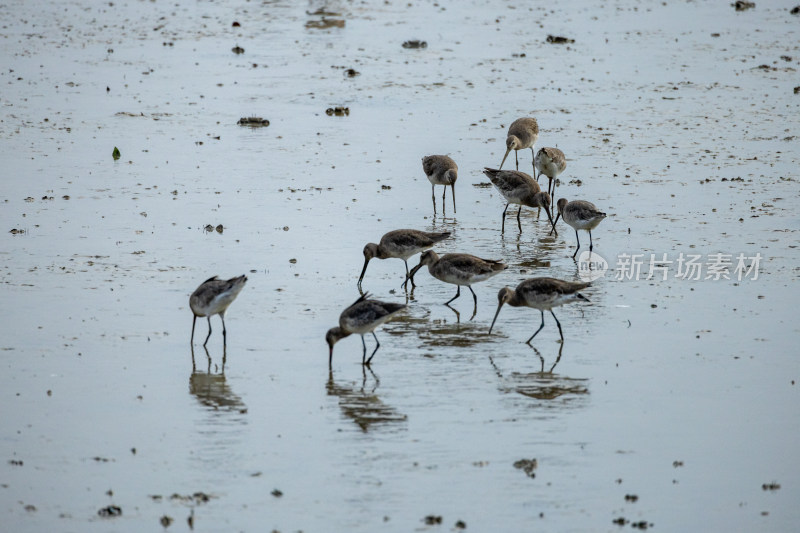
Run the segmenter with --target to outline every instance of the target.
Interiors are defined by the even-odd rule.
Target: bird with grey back
[[[558,214],[556,217],[556,223],[560,216],[570,226],[575,230],[577,243],[577,247],[573,256],[573,260],[580,248],[580,243],[578,234],[578,230],[584,230],[588,232],[590,237],[590,254],[593,249],[592,235],[591,231],[598,226],[601,221],[607,216],[606,213],[599,211],[593,203],[581,200],[574,200],[568,202],[566,198],[560,198],[557,203]]]
[[[211,323],[211,316],[218,314],[222,320],[223,330],[223,341],[226,342],[226,330],[224,318],[226,310],[236,298],[248,279],[243,275],[226,280],[221,280],[214,276],[202,283],[192,294],[189,301],[194,316],[190,343],[194,344],[193,339],[197,317],[207,317],[209,329],[203,347],[207,344],[212,332]]]
[[[407,287],[409,271],[407,261],[410,257],[429,248],[450,236],[451,232],[427,232],[411,229],[400,229],[391,231],[383,235],[378,244],[368,243],[363,250],[365,261],[358,282],[358,287],[360,287],[370,260],[374,258],[382,259],[393,258],[400,258],[405,262],[406,277],[402,286]],[[412,278],[412,287],[414,286]]]
[[[326,334],[326,341],[329,346],[329,368],[332,363],[333,348],[338,341],[352,334],[357,334],[361,335],[363,348],[362,359],[362,365],[369,366],[380,345],[374,330],[381,325],[388,321],[401,311],[406,308],[406,305],[369,299],[369,293],[365,293],[342,312],[339,318],[339,326],[329,329]],[[376,342],[376,346],[370,357],[366,360],[366,345],[364,337],[365,333],[372,333]]]
[[[442,208],[444,213],[447,186],[451,186],[454,214],[456,209],[454,186],[458,176],[458,167],[454,160],[448,156],[444,155],[430,155],[422,158],[422,166],[425,173],[432,186],[432,198],[434,209],[434,213],[436,212],[435,189],[435,185],[444,185],[443,198],[443,204]]]
[[[577,292],[591,285],[589,283],[573,282],[547,277],[538,277],[523,281],[513,291],[508,287],[502,288],[498,294],[498,306],[488,334],[491,334],[493,327],[503,305],[507,304],[516,307],[529,307],[540,310],[541,316],[541,325],[526,342],[528,345],[544,326],[544,311],[549,310],[556,322],[562,343],[564,339],[560,323],[553,312],[553,308],[568,303],[580,300],[589,301],[586,297]]]
[[[522,206],[544,208],[552,226],[554,224],[550,209],[551,202],[548,193],[542,191],[536,181],[525,173],[511,170],[501,170],[485,168],[483,172],[507,202],[502,217],[501,233],[504,233],[505,215],[510,204],[516,204],[520,206],[518,210],[517,219],[520,233],[521,227],[520,215]]]
[[[548,194],[554,199],[555,185],[557,176],[561,174],[566,169],[566,160],[562,151],[558,148],[544,147],[537,152],[534,161],[534,166],[539,172],[539,178],[543,174],[548,177]]]
[[[522,149],[531,148],[533,172],[535,178],[536,174],[536,168],[533,161],[534,157],[534,146],[538,139],[539,129],[536,119],[531,117],[524,117],[516,120],[509,126],[506,142],[506,151],[499,168],[501,169],[507,157],[511,150],[515,150],[516,170],[519,170],[518,157],[517,152]]]

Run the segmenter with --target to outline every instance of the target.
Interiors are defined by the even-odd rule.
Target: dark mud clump
[[[410,40],[403,42],[402,47],[408,49],[422,49],[427,48],[427,41],[418,40],[414,39],[415,40]]]
[[[437,525],[442,523],[442,516],[436,515],[429,515],[424,518],[425,525]]]
[[[575,42],[575,40],[567,37],[561,36],[548,35],[546,39],[546,43],[557,44],[570,44]]]
[[[352,68],[349,68],[344,71],[345,76],[352,78],[357,76],[361,73]]]
[[[265,127],[270,125],[270,121],[261,117],[255,116],[249,117],[241,117],[237,123],[239,125],[251,127]]]
[[[790,13],[793,15],[800,15],[800,5],[798,5],[791,9]]]
[[[513,463],[514,468],[521,469],[528,477],[535,478],[535,470],[538,466],[538,462],[537,459],[522,459],[517,461]]]
[[[122,512],[121,508],[117,506],[113,505],[108,506],[103,508],[97,511],[99,516],[108,518],[113,517],[121,516]]]
[[[238,55],[241,54],[243,54],[245,52],[244,48],[241,47],[237,45],[238,46],[236,46],[232,48],[232,52]]]
[[[733,5],[736,11],[744,11],[748,9],[755,8],[755,3],[753,2],[745,1],[741,0],[737,0]]]
[[[326,109],[326,114],[329,116],[349,116],[350,112],[349,107],[337,106],[335,107]]]

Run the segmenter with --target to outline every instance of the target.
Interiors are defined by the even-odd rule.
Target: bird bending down
[[[581,200],[575,200],[568,202],[566,198],[560,198],[557,203],[558,214],[556,218],[556,223],[561,216],[565,222],[575,230],[577,243],[577,247],[573,256],[574,259],[580,247],[578,234],[578,230],[584,230],[588,231],[590,238],[590,254],[593,249],[591,232],[607,215],[597,209],[595,205],[590,202]]]
[[[216,314],[220,315],[223,327],[223,340],[226,344],[226,330],[224,316],[227,309],[236,298],[248,279],[243,275],[226,280],[219,280],[216,275],[203,282],[191,295],[189,303],[194,316],[190,343],[194,344],[193,339],[197,317],[207,317],[209,327],[208,334],[203,345],[205,347],[212,332],[210,317]]]
[[[474,299],[475,311],[477,310],[477,296],[471,288],[472,284],[486,280],[509,267],[500,261],[483,259],[467,254],[446,254],[440,257],[433,250],[428,250],[421,255],[420,262],[417,266],[413,268],[409,276],[412,280],[416,272],[423,266],[427,265],[430,275],[444,282],[458,285],[457,294],[444,304],[448,305],[460,296],[460,286],[467,286],[472,294]]]
[[[534,161],[534,166],[539,172],[539,178],[543,174],[548,177],[548,193],[553,199],[555,190],[555,179],[566,169],[566,160],[562,151],[557,148],[545,147],[537,151]]]
[[[500,170],[511,150],[515,150],[516,170],[519,170],[517,152],[521,149],[530,148],[532,153],[532,159],[534,155],[534,151],[533,147],[538,139],[539,128],[535,118],[527,117],[516,119],[510,126],[506,142],[507,149],[500,165]],[[536,168],[532,161],[534,177],[536,176]]]
[[[542,192],[537,182],[528,175],[522,172],[509,170],[504,171],[495,169],[486,168],[482,171],[490,180],[495,187],[507,201],[502,217],[501,233],[504,233],[505,215],[510,204],[516,204],[520,206],[518,210],[517,218],[519,230],[521,232],[520,214],[522,206],[544,208],[553,227],[554,223],[550,210],[550,197],[547,192]]]
[[[553,312],[553,308],[568,303],[578,300],[590,301],[585,297],[576,291],[589,287],[589,283],[567,281],[546,277],[538,277],[523,281],[513,291],[507,287],[502,288],[498,294],[498,307],[489,331],[490,335],[501,308],[505,303],[515,307],[525,306],[540,310],[541,314],[541,325],[526,342],[528,345],[544,326],[544,311],[549,310],[556,322],[562,343],[564,339],[561,325]]]
[[[432,198],[435,214],[436,210],[435,195],[434,193],[436,185],[444,185],[443,198],[443,212],[445,201],[447,186],[451,185],[454,213],[456,212],[454,185],[457,179],[458,167],[454,160],[448,156],[444,155],[430,155],[423,157],[422,162],[423,169],[428,179],[432,185]]]
[[[354,333],[361,335],[363,348],[362,365],[369,366],[380,345],[374,330],[381,325],[389,320],[397,313],[406,308],[404,304],[390,303],[368,299],[370,293],[366,293],[342,312],[339,318],[339,326],[329,329],[326,334],[326,341],[329,346],[329,368],[332,363],[333,346],[340,340]],[[366,360],[366,346],[364,335],[371,332],[376,342],[376,346],[370,357]]]
[[[450,232],[426,232],[410,229],[392,230],[381,237],[379,244],[369,243],[362,249],[365,260],[358,282],[359,289],[371,258],[383,259],[392,258],[399,258],[404,261],[406,270],[406,278],[402,286],[407,286],[409,271],[407,261],[410,257],[431,247],[438,242],[450,236]]]

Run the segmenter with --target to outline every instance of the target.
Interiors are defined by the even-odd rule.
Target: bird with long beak
[[[556,322],[562,343],[564,339],[561,325],[553,312],[553,308],[568,303],[579,300],[590,301],[577,291],[588,287],[591,283],[573,282],[546,277],[538,277],[523,281],[513,291],[507,287],[502,288],[498,294],[498,306],[488,334],[491,334],[493,327],[503,305],[507,304],[516,307],[525,306],[540,310],[541,316],[541,325],[526,342],[528,345],[544,326],[544,311],[549,310]]]
[[[448,156],[444,155],[431,155],[423,157],[422,162],[423,170],[432,186],[432,197],[434,212],[436,212],[436,206],[434,190],[436,185],[444,185],[443,196],[443,203],[442,208],[444,213],[447,185],[451,186],[454,213],[456,210],[454,185],[458,177],[458,167],[454,160]]]
[[[550,196],[541,190],[537,182],[527,174],[519,171],[484,168],[483,172],[507,202],[502,217],[501,233],[504,233],[505,216],[509,205],[514,204],[519,205],[517,217],[519,231],[522,232],[520,217],[522,206],[544,208],[554,232],[555,228],[550,208],[551,204]]]
[[[607,216],[606,213],[599,211],[593,203],[587,201],[579,200],[568,201],[564,198],[560,198],[557,203],[558,214],[555,221],[556,223],[561,216],[565,222],[575,230],[577,243],[577,247],[572,257],[575,258],[580,247],[580,243],[578,234],[578,230],[585,230],[589,233],[590,239],[590,254],[593,249],[593,245],[591,231],[598,226],[601,221]]]
[[[393,258],[399,258],[404,261],[406,270],[406,277],[402,286],[406,287],[409,277],[407,259],[416,254],[430,248],[435,244],[450,236],[450,232],[426,232],[410,229],[392,230],[381,237],[379,244],[369,243],[362,249],[365,260],[358,282],[359,289],[370,260],[374,258],[382,259]],[[412,279],[412,287],[415,286]]]
[[[340,340],[354,333],[361,335],[363,348],[362,365],[369,366],[380,345],[374,330],[381,325],[389,320],[399,312],[407,307],[403,304],[390,303],[369,299],[370,293],[366,293],[342,312],[339,318],[339,326],[329,329],[326,334],[326,341],[329,346],[329,367],[331,366],[334,345]],[[376,346],[370,357],[366,360],[366,345],[364,337],[365,333],[372,333],[376,342]]]
[[[428,250],[421,255],[420,262],[410,273],[409,278],[410,280],[420,268],[427,265],[430,275],[444,282],[458,285],[457,294],[444,304],[448,305],[460,296],[460,286],[467,286],[473,296],[474,302],[474,316],[477,310],[477,297],[471,287],[472,284],[486,280],[508,268],[508,266],[500,261],[483,259],[472,255],[459,253],[451,254],[446,254],[440,257],[433,250]]]
[[[536,177],[536,167],[533,163],[534,155],[534,146],[538,138],[539,129],[538,124],[535,118],[527,117],[516,119],[510,126],[506,141],[507,149],[499,168],[501,169],[507,157],[511,150],[515,150],[516,170],[519,170],[517,152],[521,149],[530,148],[532,155],[533,176]]]

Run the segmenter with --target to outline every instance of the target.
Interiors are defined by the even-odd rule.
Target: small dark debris
[[[261,117],[253,116],[248,117],[241,117],[237,123],[239,125],[253,127],[265,127],[270,125],[270,121]]]
[[[207,224],[204,228],[205,231],[207,232],[211,232],[215,229],[214,228],[211,224]]]
[[[634,522],[631,524],[632,528],[645,530],[653,526],[653,524],[643,520],[643,521]]]
[[[625,498],[625,501],[629,502],[633,502],[631,503],[638,501],[638,495],[632,494],[626,494],[624,498]]]
[[[13,460],[9,460],[8,463],[15,466],[23,466],[24,462],[21,460],[17,460],[11,459]]]
[[[434,525],[441,524],[442,522],[442,516],[434,515],[429,515],[424,518],[425,525]]]
[[[102,508],[98,511],[98,515],[102,517],[114,517],[121,516],[122,512],[121,507],[113,505],[109,505],[109,506]]]
[[[458,520],[455,524],[455,528],[458,529],[466,529],[466,527],[467,527],[465,522],[461,520]]]
[[[241,25],[238,21],[234,21],[232,24],[232,27],[240,27]]]
[[[232,49],[233,53],[238,54],[236,55],[242,54],[245,52],[244,48],[241,47],[237,45],[238,46],[233,47]]]
[[[720,37],[720,35],[722,34],[714,32],[716,33],[711,33],[711,37],[716,38]]]
[[[223,225],[221,224],[220,224],[215,227],[215,231],[220,234],[222,234],[224,229]]]
[[[387,185],[381,185],[381,189],[384,190],[391,190],[391,186]]]
[[[345,76],[352,78],[357,76],[361,73],[352,68],[349,68],[344,71]]]
[[[756,3],[742,0],[737,0],[733,5],[736,11],[743,11],[748,9],[755,8],[755,4]]]
[[[800,86],[795,86],[793,90],[794,94],[800,94]]]
[[[24,506],[24,509],[28,512],[33,512],[37,511],[37,509],[34,505],[30,504],[28,504]]]
[[[427,48],[427,42],[420,40],[408,40],[403,43],[401,47],[408,49],[418,49]]]
[[[676,468],[684,466],[684,465],[683,461],[677,460],[675,461],[673,461],[672,465],[675,469]]]
[[[535,470],[538,466],[538,463],[537,459],[522,459],[512,463],[515,468],[523,470],[528,477],[535,478]]]
[[[277,498],[279,498],[283,496],[283,492],[278,489],[273,489],[275,490],[271,491],[271,495]]]
[[[773,491],[777,490],[781,488],[781,485],[775,482],[771,482],[773,483],[768,483],[762,484],[762,490],[767,491]]]
[[[791,9],[790,12],[793,15],[800,15],[800,5],[798,5]]]
[[[160,522],[163,527],[167,528],[171,525],[174,520],[172,517],[165,515],[160,518]]]
[[[629,521],[623,517],[619,517],[611,521],[616,525],[621,526],[622,526],[626,525]]]
[[[329,116],[349,116],[350,112],[349,107],[337,106],[335,107],[326,109],[326,114]]]
[[[570,44],[575,42],[575,40],[567,37],[561,36],[548,35],[546,39],[546,43],[557,44]]]
[[[13,228],[8,232],[15,235],[18,234],[24,234],[26,230],[22,229]]]

